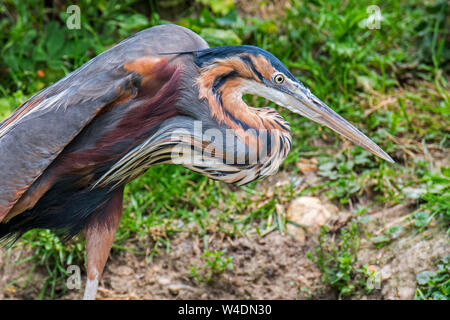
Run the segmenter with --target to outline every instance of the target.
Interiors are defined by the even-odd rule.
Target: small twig
[[[366,111],[365,110],[364,117],[366,117],[372,113],[379,109],[390,105],[396,102],[398,98],[390,96],[388,98],[384,100],[374,107]]]

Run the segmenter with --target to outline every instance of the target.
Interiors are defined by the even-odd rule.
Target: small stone
[[[13,293],[13,294],[17,292],[16,288],[14,286],[10,286],[6,288],[5,291],[5,292],[9,293]]]
[[[304,196],[294,199],[289,206],[287,213],[287,219],[292,221],[300,225],[308,228],[308,230],[314,231],[326,223],[329,218],[339,210],[333,205],[329,203],[324,203],[318,198],[316,197]]]
[[[173,295],[178,295],[180,290],[180,287],[175,285],[169,285],[168,288],[169,292]]]
[[[392,273],[391,269],[389,265],[385,265],[380,271],[381,280],[384,281],[385,281],[391,278],[392,274]]]
[[[303,243],[305,242],[306,238],[305,232],[303,228],[302,227],[298,227],[294,225],[290,224],[286,224],[286,229],[288,234],[292,235],[298,242]]]
[[[169,292],[173,295],[178,295],[181,289],[182,290],[194,290],[194,288],[190,286],[180,283],[178,284],[170,284],[168,287]]]
[[[171,279],[166,277],[159,277],[157,281],[158,281],[159,284],[164,285],[168,285],[171,281]]]
[[[318,163],[317,158],[300,158],[297,163],[297,167],[304,175],[309,173],[313,173],[317,172],[318,167]]]
[[[118,275],[123,276],[127,276],[132,274],[133,273],[134,273],[133,269],[127,266],[120,266],[116,269],[115,273]]]
[[[405,300],[409,300],[413,299],[415,291],[415,288],[410,286],[404,286],[406,287],[402,287],[398,288],[398,295],[400,299]]]

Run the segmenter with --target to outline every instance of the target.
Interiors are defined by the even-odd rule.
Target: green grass
[[[430,270],[424,271],[420,273],[416,276],[418,287],[415,294],[415,299],[420,300],[448,300],[450,296],[450,276],[449,263],[450,255],[447,255],[439,260],[436,266],[438,270]]]
[[[190,267],[190,272],[189,276],[194,279],[198,283],[205,282],[209,282],[213,281],[214,277],[218,276],[227,270],[232,270],[234,266],[232,261],[234,257],[230,256],[228,257],[223,255],[227,252],[225,251],[215,251],[211,252],[207,249],[202,256],[204,260],[204,264],[200,266],[195,265]]]
[[[374,270],[370,270],[367,265],[357,266],[357,253],[359,246],[359,237],[361,221],[359,217],[352,219],[350,223],[336,233],[331,232],[329,228],[325,226],[321,227],[318,245],[314,247],[313,251],[308,252],[307,255],[310,260],[317,264],[322,274],[321,278],[322,282],[328,285],[336,291],[339,298],[347,297],[352,295],[358,297],[365,293],[371,293],[375,287],[375,282],[380,280],[376,278]]]
[[[415,224],[423,231],[434,218],[448,230],[450,218],[449,195],[449,167],[439,167],[434,155],[439,151],[448,153],[450,145],[450,106],[448,76],[449,68],[448,23],[449,9],[445,1],[392,0],[388,1],[294,1],[282,16],[267,20],[239,15],[231,4],[208,7],[209,1],[196,1],[186,12],[178,12],[172,22],[183,25],[202,35],[211,45],[238,44],[253,44],[270,51],[283,61],[300,80],[310,87],[312,92],[367,134],[396,160],[396,164],[388,164],[358,147],[346,142],[328,129],[277,107],[281,114],[291,123],[294,148],[280,169],[290,172],[291,176],[301,175],[296,167],[297,159],[315,157],[319,160],[319,183],[300,190],[294,184],[276,192],[271,200],[255,190],[255,183],[243,188],[245,196],[237,196],[235,189],[176,166],[157,166],[127,186],[125,211],[113,250],[129,250],[146,256],[148,261],[163,250],[170,251],[170,238],[179,231],[193,232],[202,236],[213,231],[235,236],[254,230],[262,236],[273,230],[284,231],[285,219],[276,213],[275,204],[287,204],[290,199],[301,194],[324,195],[343,206],[362,202],[369,207],[381,204],[388,206],[413,198],[416,202]],[[176,0],[171,8],[164,7],[155,1],[99,1],[79,0],[82,15],[80,31],[65,29],[65,2],[56,1],[53,8],[47,8],[41,0],[7,0],[0,3],[0,118],[7,115],[34,93],[56,81],[122,39],[150,26],[168,22],[161,18],[165,11],[176,10]],[[56,236],[47,231],[32,231],[20,242],[34,247],[36,254],[33,261],[49,270],[48,284],[44,287],[41,297],[54,297],[65,293],[55,291],[67,265],[83,263],[82,242],[78,241],[63,245]],[[342,295],[356,291],[349,286],[355,277],[346,261],[335,267],[344,273],[344,278],[331,279]],[[374,4],[379,4],[383,18],[379,29],[371,30],[358,25],[368,16],[366,7]],[[274,105],[260,98],[244,97],[253,106]],[[132,248],[126,245],[126,239],[149,239],[153,239],[151,250],[148,242],[136,241]],[[411,195],[410,189],[419,190]]]

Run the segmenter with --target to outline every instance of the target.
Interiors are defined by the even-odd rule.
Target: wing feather
[[[56,83],[38,93],[22,105],[9,117],[0,124],[0,223],[18,200],[43,173],[73,139],[100,113],[109,107],[113,108],[120,102],[136,95],[140,84],[146,81],[145,71],[151,61],[147,59],[139,60],[144,57],[158,56],[158,52],[184,50],[194,50],[208,47],[205,41],[188,29],[173,25],[166,25],[151,28],[140,32],[101,54]]]
[[[74,85],[52,96],[45,96],[45,92],[34,97],[26,103],[1,125],[0,140],[0,222],[21,196],[33,183],[61,152],[103,108],[123,96],[130,86],[133,76],[129,75],[118,79],[112,79],[111,75],[107,73],[96,75],[87,85],[95,84],[96,94],[87,94],[80,88]]]

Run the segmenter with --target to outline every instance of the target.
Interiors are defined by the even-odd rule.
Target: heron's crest
[[[297,80],[284,65],[281,61],[272,54],[265,50],[255,46],[247,45],[233,45],[229,46],[214,47],[198,51],[194,53],[195,58],[195,62],[199,67],[203,67],[207,65],[212,64],[219,59],[226,59],[235,57],[239,57],[242,59],[246,59],[245,57],[251,56],[256,57],[261,57],[271,64],[274,69],[285,74],[290,78],[295,81]]]
[[[211,65],[218,61],[223,61],[224,59],[239,58],[243,60],[247,63],[253,63],[248,57],[251,56],[255,58],[260,57],[264,58],[276,70],[283,73],[294,81],[298,81],[290,72],[284,64],[270,52],[255,46],[249,45],[230,45],[228,46],[223,46],[215,47],[199,50],[193,50],[163,53],[159,53],[160,55],[183,54],[194,54],[194,61],[197,66],[201,68]],[[259,71],[255,68],[252,70],[259,76]]]

